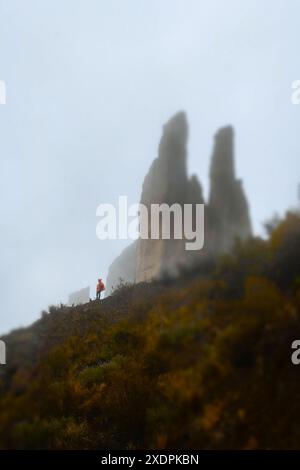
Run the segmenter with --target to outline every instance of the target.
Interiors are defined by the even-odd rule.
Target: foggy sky
[[[68,293],[91,284],[93,296],[97,277],[106,277],[109,264],[129,242],[123,241],[99,241],[96,237],[96,208],[102,202],[115,203],[120,195],[128,195],[130,202],[138,202],[143,179],[156,154],[163,124],[178,110],[186,110],[189,123],[189,173],[197,172],[207,195],[209,163],[214,134],[221,125],[232,124],[235,128],[236,170],[243,183],[250,205],[255,232],[262,233],[262,223],[276,212],[280,214],[296,203],[296,186],[300,179],[299,158],[300,152],[299,129],[300,107],[291,104],[291,82],[300,78],[299,30],[300,6],[298,0],[211,0],[207,1],[147,0],[0,0],[0,79],[6,82],[8,104],[0,106],[0,191],[1,243],[0,276],[1,307],[0,334],[20,325],[26,325],[38,318],[42,309],[59,302],[67,302]]]

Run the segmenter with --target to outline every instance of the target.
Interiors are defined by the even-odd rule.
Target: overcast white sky
[[[98,276],[106,277],[109,264],[128,242],[122,241],[99,241],[96,237],[96,208],[100,202],[116,202],[119,195],[127,194],[131,202],[138,202],[144,176],[156,154],[163,123],[179,109],[187,112],[190,128],[189,153],[189,173],[197,172],[207,195],[209,162],[215,130],[225,124],[233,124],[236,132],[236,167],[249,199],[256,233],[262,233],[261,224],[276,211],[281,214],[296,203],[296,186],[300,178],[300,141],[299,136],[300,106],[291,105],[291,82],[300,78],[300,45],[299,38],[300,2],[296,0],[162,0],[42,0],[0,0],[0,79],[7,83],[7,105],[0,105],[0,207],[1,227],[0,290],[1,294],[0,333],[35,320],[47,305],[66,301],[69,292],[88,285],[94,286]]]

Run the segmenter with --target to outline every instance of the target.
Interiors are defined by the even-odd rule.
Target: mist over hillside
[[[293,341],[300,336],[300,216],[290,212],[284,220],[271,230],[269,240],[257,238],[237,243],[231,254],[220,257],[214,265],[204,267],[203,263],[191,270],[184,270],[177,279],[167,277],[158,281],[121,286],[111,297],[76,307],[53,307],[29,328],[15,331],[5,338],[11,353],[8,367],[0,370],[0,449],[233,449],[296,449],[300,440],[298,422],[300,418],[298,369],[291,361]]]
[[[1,221],[1,308],[0,334],[38,319],[40,311],[52,304],[65,303],[70,293],[87,286],[94,290],[97,277],[106,277],[112,262],[128,244],[129,240],[99,241],[95,234],[97,206],[103,202],[115,204],[120,194],[126,194],[131,202],[140,202],[141,184],[157,152],[163,124],[180,109],[186,110],[189,122],[188,175],[196,174],[201,179],[205,201],[209,194],[209,171],[213,136],[218,129],[230,123],[235,128],[236,174],[242,181],[250,206],[254,234],[263,234],[262,224],[276,211],[281,215],[296,202],[296,188],[299,181],[299,107],[291,103],[292,83],[299,78],[300,67],[298,46],[300,6],[298,0],[244,0],[211,0],[207,2],[175,0],[151,1],[130,0],[113,2],[73,0],[1,0],[0,5],[0,79],[6,83],[6,105],[0,105],[0,127]]]

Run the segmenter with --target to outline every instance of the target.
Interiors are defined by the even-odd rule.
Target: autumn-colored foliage
[[[163,281],[120,288],[116,294],[102,301],[71,308],[62,306],[45,315],[30,328],[14,332],[6,338],[8,351],[12,351],[7,367],[0,370],[0,448],[66,449],[139,448],[206,449],[237,448],[242,449],[297,448],[300,444],[300,401],[300,368],[291,363],[291,343],[300,337],[300,216],[290,213],[272,232],[268,240],[252,239],[243,243],[238,242],[232,254],[222,257],[206,275],[196,273],[168,283]]]

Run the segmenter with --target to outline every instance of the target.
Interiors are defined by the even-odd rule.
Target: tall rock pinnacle
[[[168,203],[178,202],[179,192],[181,193],[181,199],[184,195],[186,189],[187,179],[186,159],[187,161],[186,148],[188,132],[188,127],[185,113],[179,112],[168,121],[163,127],[163,134],[159,143],[158,156],[153,162],[144,180],[140,202],[146,205],[150,203],[159,203],[163,202]]]
[[[242,186],[242,182],[235,177],[234,160],[234,134],[232,126],[228,126],[220,129],[215,136],[215,141],[211,164],[210,175],[209,219],[211,243],[214,252],[225,252],[231,249],[236,237],[243,239],[248,237],[252,234],[248,205]]]
[[[188,181],[186,163],[187,156],[186,152],[186,148],[188,133],[188,127],[185,113],[179,112],[168,121],[163,127],[163,134],[160,141],[158,152],[158,157],[153,162],[148,173],[145,178],[142,190],[141,203],[145,205],[150,209],[150,205],[154,203],[160,204],[165,203],[171,205],[174,203],[182,203],[187,200],[188,194]],[[139,239],[137,247],[137,258],[136,281],[138,282],[152,279],[160,274],[163,270],[170,271],[174,271],[179,262],[180,263],[184,256],[183,240],[151,240]]]
[[[210,173],[211,183],[211,196],[214,196],[216,191],[224,191],[231,185],[235,178],[234,159],[234,132],[231,126],[220,128],[215,136],[214,148],[212,157]]]

